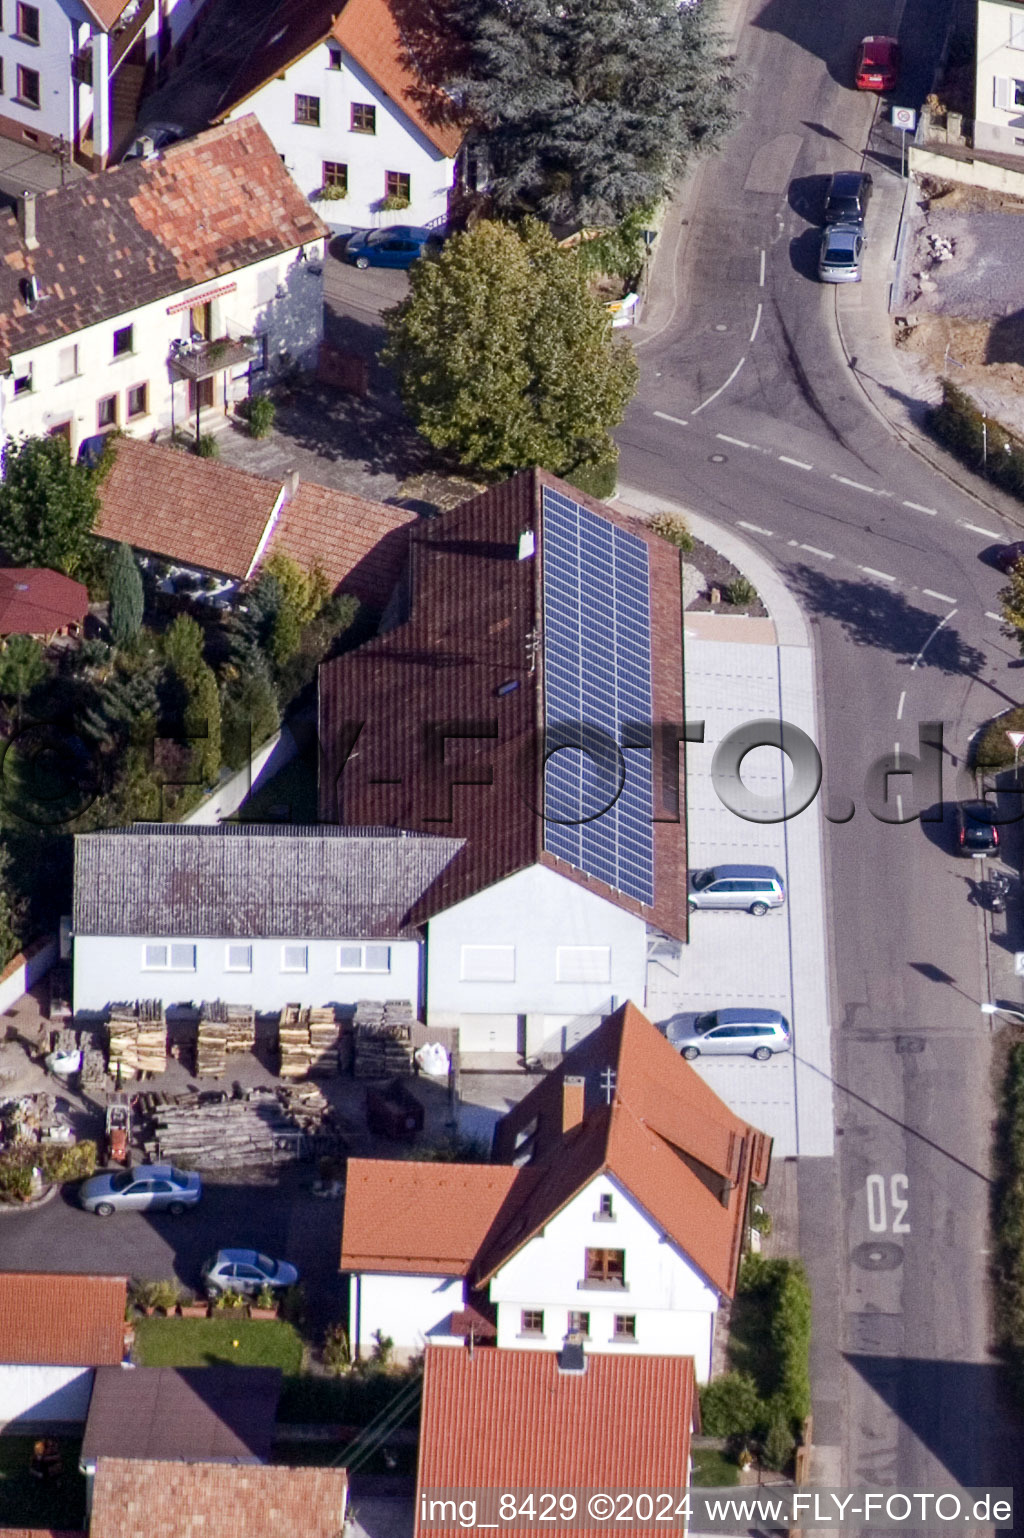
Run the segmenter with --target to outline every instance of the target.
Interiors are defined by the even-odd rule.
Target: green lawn
[[[693,1467],[691,1481],[694,1486],[709,1487],[716,1488],[737,1485],[739,1477],[739,1469],[737,1464],[722,1452],[713,1448],[693,1449],[691,1454]]]
[[[302,1367],[303,1343],[292,1325],[282,1320],[256,1321],[245,1319],[186,1319],[154,1317],[139,1319],[136,1324],[135,1359],[144,1366],[197,1367],[228,1363],[243,1366],[278,1366],[285,1375],[296,1375]]]
[[[35,1438],[3,1435],[0,1439],[0,1511],[5,1526],[36,1527],[75,1530],[83,1529],[85,1518],[85,1478],[77,1471],[81,1439],[59,1439],[64,1469],[55,1479],[36,1480],[28,1471]]]

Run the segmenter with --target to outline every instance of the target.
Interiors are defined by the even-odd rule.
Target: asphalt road
[[[677,296],[673,317],[640,343],[642,387],[619,436],[622,480],[734,525],[782,570],[817,632],[833,957],[833,1029],[839,1155],[800,1167],[802,1235],[815,1290],[815,1441],[843,1447],[843,1478],[923,1490],[949,1485],[1011,1484],[1021,1462],[1019,1428],[999,1400],[987,1289],[992,1040],[978,1003],[989,996],[981,916],[967,901],[966,869],[953,855],[948,826],[881,823],[867,809],[864,777],[884,754],[916,752],[920,723],[941,720],[945,731],[943,799],[955,797],[975,725],[1018,697],[1011,650],[995,618],[1000,577],[980,557],[987,545],[1018,533],[897,443],[866,406],[837,341],[834,291],[813,282],[816,213],[828,173],[858,167],[869,137],[881,177],[892,140],[874,120],[876,103],[847,88],[855,43],[867,32],[900,32],[908,60],[907,104],[920,105],[942,43],[949,4],[883,0],[812,7],[799,0],[751,0],[740,37],[739,62],[749,81],[745,121],[664,230],[657,279]],[[906,812],[921,808],[910,781],[899,782]]]

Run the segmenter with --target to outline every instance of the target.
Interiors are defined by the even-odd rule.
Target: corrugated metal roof
[[[78,935],[174,935],[204,937],[393,938],[412,931],[411,911],[463,845],[459,839],[372,829],[302,828],[237,824],[202,828],[157,824],[136,824],[131,827],[77,836],[75,843],[73,928]]]

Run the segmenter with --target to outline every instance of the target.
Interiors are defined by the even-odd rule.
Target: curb
[[[61,1188],[60,1183],[52,1183],[41,1197],[31,1201],[15,1203],[0,1202],[0,1218],[34,1212],[55,1198]]]
[[[732,561],[753,581],[776,627],[778,645],[813,648],[806,619],[773,565],[754,547],[731,530],[669,499],[652,495],[632,487],[620,485],[617,496],[622,503],[648,515],[664,511],[678,512],[686,518],[694,535]]]

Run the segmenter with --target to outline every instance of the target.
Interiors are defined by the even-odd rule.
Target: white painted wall
[[[448,1343],[451,1339],[446,1330],[450,1314],[464,1306],[464,1283],[461,1277],[410,1275],[378,1275],[365,1273],[351,1278],[349,1304],[349,1337],[354,1354],[371,1355],[374,1334],[377,1330],[394,1341],[396,1353],[406,1355],[421,1352],[428,1339],[433,1343]]]
[[[324,204],[324,217],[336,228],[346,230],[396,224],[424,225],[447,214],[447,198],[454,181],[455,161],[443,156],[385,93],[342,51],[342,69],[331,70],[329,48],[322,44],[291,66],[283,78],[272,81],[238,107],[228,120],[254,112],[302,191],[310,198],[323,184],[323,161],[348,165],[348,198]],[[408,173],[411,179],[411,204],[407,210],[377,213],[374,206],[385,194],[385,171]],[[295,94],[320,98],[320,126],[316,127],[295,123]],[[351,107],[354,102],[376,107],[375,134],[351,131]]]
[[[586,1016],[594,1026],[602,1016],[629,999],[644,1008],[646,968],[646,926],[643,920],[538,864],[513,875],[432,919],[428,927],[427,1019],[435,1025],[468,1026],[464,1050],[517,1050],[509,1045],[512,1018],[526,1015],[527,1054],[566,1050],[566,1023]],[[608,950],[607,979],[595,982],[559,981],[560,951],[577,948]],[[464,975],[480,952],[464,950],[467,946],[513,948],[506,981],[471,981]],[[496,1017],[494,1043],[489,1043],[486,1016]]]
[[[0,1428],[19,1419],[34,1423],[66,1421],[86,1421],[94,1374],[92,1368],[51,1366],[0,1365]]]
[[[230,941],[251,946],[251,972],[227,970],[228,940],[182,936],[145,938],[77,936],[73,939],[74,1010],[100,1011],[113,1001],[159,998],[167,1005],[218,999],[228,1002],[253,1005],[258,1011],[278,1009],[292,1001],[303,1005],[354,1004],[360,999],[407,999],[417,1006],[420,998],[420,944],[414,940],[395,940],[390,943],[390,970],[386,972],[340,971],[337,967],[338,945],[360,943],[352,940],[259,939]],[[145,945],[173,943],[195,946],[195,971],[151,970],[144,967]],[[307,971],[284,971],[283,948],[287,945],[307,946]]]
[[[168,365],[171,341],[189,337],[189,309],[167,312],[182,303],[234,282],[234,290],[213,300],[213,335],[267,335],[270,373],[278,367],[281,350],[306,367],[314,366],[323,332],[322,240],[305,247],[309,261],[301,261],[295,249],[198,285],[194,285],[69,336],[12,356],[12,373],[0,379],[4,433],[39,435],[70,419],[73,456],[83,440],[98,434],[98,403],[102,397],[117,396],[117,424],[132,436],[149,437],[154,430],[194,426],[194,413],[188,413],[188,382],[172,377]],[[127,390],[142,383],[148,384],[148,413],[129,420]],[[223,416],[224,374],[215,377],[214,405],[203,413],[204,426]],[[114,359],[113,332],[133,324],[133,352]],[[248,395],[247,364],[232,371],[235,383],[229,383],[229,400]],[[64,379],[67,363],[62,354],[77,345],[77,375]],[[15,396],[14,381],[31,373],[32,390]],[[44,290],[39,301],[40,308],[48,302]],[[254,375],[256,387],[266,375]]]
[[[58,954],[58,940],[54,935],[37,941],[13,958],[0,976],[0,1011],[8,1009],[48,972],[55,962]]]
[[[976,149],[1024,156],[1024,3],[1006,3],[1002,0],[978,0],[974,143]]]
[[[567,1330],[569,1311],[589,1311],[591,1333],[585,1348],[595,1353],[636,1352],[694,1356],[698,1381],[707,1381],[711,1365],[711,1342],[719,1296],[681,1252],[654,1227],[640,1205],[609,1176],[601,1175],[583,1190],[496,1274],[490,1284],[490,1301],[498,1307],[498,1346],[559,1350]],[[621,1249],[625,1252],[625,1289],[579,1286],[585,1275],[586,1248]],[[629,1314],[636,1316],[636,1343],[613,1340],[614,1315]],[[521,1333],[523,1309],[544,1310],[544,1336]],[[598,1217],[601,1193],[612,1195],[613,1220]]]
[[[39,45],[21,40],[16,34],[16,0],[9,0],[4,15],[3,45],[4,89],[0,107],[7,137],[21,137],[29,144],[31,133],[56,137],[62,134],[70,141],[73,135],[72,112],[73,89],[69,67],[76,35],[80,33],[83,43],[88,34],[85,9],[74,0],[30,0],[39,10]],[[40,74],[40,106],[36,109],[18,102],[17,72],[19,64]],[[29,131],[23,135],[18,132],[19,128]]]

